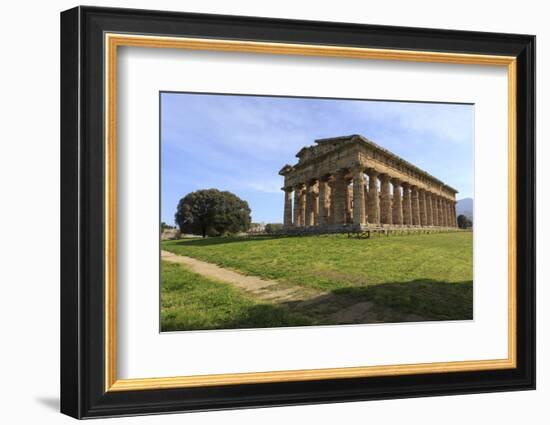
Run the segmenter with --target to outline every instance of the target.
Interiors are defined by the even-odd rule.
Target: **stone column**
[[[438,196],[434,194],[433,197],[433,207],[434,221],[434,225],[440,227],[441,225],[440,209],[439,200]]]
[[[399,225],[399,226],[403,225],[403,210],[401,190],[401,183],[399,179],[392,179],[393,187],[393,191],[392,214],[392,221],[393,225]]]
[[[328,198],[329,190],[328,185],[328,181],[327,177],[323,177],[319,179],[319,185],[318,208],[319,208],[318,215],[318,225],[326,225],[328,222],[328,217],[329,209]]]
[[[423,227],[427,225],[427,214],[426,195],[426,191],[423,189],[419,189],[419,195],[420,223]]]
[[[283,189],[285,193],[284,210],[284,226],[289,228],[292,224],[292,192],[294,190],[290,187],[283,188]]]
[[[313,226],[314,224],[314,182],[310,181],[307,185],[306,190],[306,196],[305,219],[305,226]]]
[[[368,169],[369,180],[368,203],[368,222],[371,224],[376,224],[376,225],[380,223],[380,216],[379,195],[377,182],[378,178],[378,172],[373,169]]]
[[[439,226],[440,224],[439,219],[439,215],[438,200],[437,195],[433,194],[431,194],[432,204],[433,224],[435,226]]]
[[[363,168],[358,166],[353,169],[353,223],[362,225],[366,224],[365,197],[365,178]]]
[[[432,226],[434,225],[433,214],[432,195],[430,192],[426,192],[426,200],[427,224],[428,226]]]
[[[446,224],[447,222],[447,227],[452,227],[451,209],[450,204],[450,202],[447,198],[445,201],[447,216]]]
[[[367,224],[368,220],[368,183],[365,175],[364,197],[365,203],[364,201],[365,209],[365,215],[366,219],[365,221]]]
[[[294,211],[293,222],[294,226],[302,226],[303,224],[300,219],[300,205],[301,193],[303,189],[303,184],[300,184],[294,187]]]
[[[410,184],[405,182],[402,183],[403,193],[403,223],[408,226],[412,225],[412,202],[410,190]]]
[[[420,213],[419,198],[418,187],[416,186],[411,186],[411,190],[412,210],[412,223],[414,226],[418,226],[421,224],[420,221]]]
[[[382,224],[392,224],[392,202],[390,190],[390,176],[386,174],[381,174],[381,187],[380,210],[380,220]]]
[[[352,211],[352,205],[353,197],[352,188],[350,188],[350,185],[352,185],[352,179],[346,179],[346,198],[345,219],[345,223],[351,223],[353,222]]]
[[[439,226],[441,227],[445,227],[444,215],[443,208],[443,202],[441,198],[441,197],[438,196],[437,200],[438,202],[438,208]]]
[[[345,175],[346,174],[345,170],[339,170],[335,175],[334,185],[333,188],[332,201],[334,205],[334,224],[345,224],[345,218],[347,198],[347,191]]]
[[[304,188],[301,190],[299,204],[299,209],[300,225],[305,227],[306,223],[306,204],[307,192],[304,184]]]
[[[328,217],[328,223],[330,224],[334,224],[334,195],[335,191],[334,189],[335,179],[333,176],[329,181],[328,185],[329,189],[329,194],[328,198],[329,202]]]
[[[315,186],[317,186],[316,190],[313,191],[313,225],[318,225],[319,209],[319,199],[318,188],[318,184]]]

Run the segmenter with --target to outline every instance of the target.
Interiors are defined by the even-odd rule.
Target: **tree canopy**
[[[233,193],[216,189],[203,189],[188,194],[179,201],[174,219],[183,233],[199,234],[203,236],[217,236],[232,233],[244,232],[249,228],[251,220],[250,216],[251,212],[247,202],[241,199]]]
[[[457,217],[457,223],[459,228],[464,229],[472,227],[472,222],[466,215],[462,215],[462,214]]]

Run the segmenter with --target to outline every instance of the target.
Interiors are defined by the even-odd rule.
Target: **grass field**
[[[290,313],[287,309],[269,304],[257,302],[229,285],[206,278],[191,272],[185,267],[181,265],[162,262],[161,299],[161,331],[193,330],[200,329],[220,329],[291,326],[309,325],[313,323],[305,317]]]
[[[281,326],[308,324],[356,323],[360,319],[337,316],[337,312],[362,302],[367,303],[371,313],[367,321],[382,322],[420,320],[460,320],[472,318],[473,297],[472,232],[425,234],[364,239],[349,239],[344,235],[297,237],[266,237],[189,239],[162,242],[161,249],[212,263],[247,274],[275,280],[287,285],[331,294],[330,303],[312,303],[260,304],[226,284],[209,281],[178,266],[162,264],[162,303],[163,329],[183,329]],[[265,312],[247,316],[243,311],[261,311]]]

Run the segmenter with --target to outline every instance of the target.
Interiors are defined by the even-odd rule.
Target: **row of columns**
[[[350,191],[350,178],[347,170],[342,170],[332,176],[328,176],[289,188],[285,188],[284,221],[285,226],[306,226],[353,223],[358,224],[385,224],[389,225],[457,227],[455,202],[446,198],[385,174],[380,174],[374,169],[366,170],[369,177],[368,190],[363,168],[357,168],[352,171]],[[380,190],[377,184],[380,179]],[[391,191],[393,185],[393,196]]]

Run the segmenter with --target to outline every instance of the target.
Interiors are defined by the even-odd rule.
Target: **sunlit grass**
[[[249,274],[327,290],[356,286],[363,286],[385,283],[397,283],[424,280],[450,283],[455,282],[471,282],[473,273],[472,258],[472,232],[427,234],[385,237],[369,239],[349,239],[344,235],[292,237],[211,238],[162,242],[162,248],[177,254],[189,256]]]
[[[228,284],[211,280],[189,271],[184,265],[162,262],[161,273],[161,331],[247,328],[272,327],[307,325],[312,322],[298,314],[292,314],[286,309],[269,304],[259,302],[243,294],[237,289]]]
[[[472,318],[473,304],[473,257],[471,232],[458,232],[384,237],[368,239],[351,239],[344,235],[293,237],[228,237],[167,241],[162,243],[162,249],[220,265],[243,273],[331,293],[334,305],[341,309],[361,301],[375,302],[379,321],[405,321],[420,317],[424,320],[463,320]],[[181,271],[175,272],[172,264],[163,263],[163,307],[166,311],[163,321],[171,329],[176,329],[170,323],[184,324],[186,329],[198,328],[243,327],[235,323],[245,323],[244,327],[283,326],[306,324],[336,324],[327,315],[326,308],[307,309],[297,305],[264,305],[252,315],[249,306],[259,304],[226,284],[224,292],[213,291],[212,286],[200,276]],[[184,285],[187,289],[179,294],[176,302],[168,288]],[[184,291],[187,300],[181,299]]]

